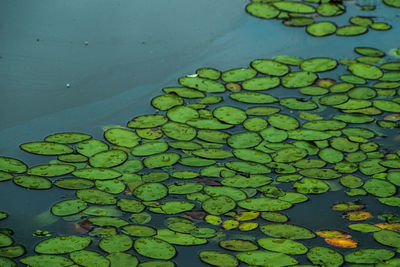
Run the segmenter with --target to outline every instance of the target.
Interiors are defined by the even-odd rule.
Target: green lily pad
[[[270,224],[262,225],[260,226],[260,230],[265,234],[273,237],[289,239],[293,240],[304,239],[310,239],[315,237],[314,233],[308,229],[301,226],[289,224],[277,223],[272,223],[274,224]]]
[[[5,212],[0,211],[0,220],[6,219],[8,216],[9,215]]]
[[[267,75],[276,76],[282,76],[288,73],[289,69],[285,64],[277,62],[273,60],[263,59],[258,59],[251,62],[251,66],[259,72]],[[273,79],[270,81],[275,80],[273,81],[278,81],[278,84],[275,86],[279,85],[279,79]]]
[[[236,204],[234,200],[226,196],[221,195],[223,196],[218,196],[210,198],[206,200],[202,203],[202,209],[208,213],[214,215],[220,215],[228,212],[236,207]]]
[[[189,234],[181,233],[172,231],[168,229],[159,229],[158,228],[157,233],[154,237],[162,240],[174,245],[182,245],[186,246],[193,245],[197,245],[206,244],[208,239],[195,237]]]
[[[232,124],[241,124],[247,117],[246,113],[242,110],[238,108],[230,106],[220,106],[213,111],[213,115],[219,120],[225,123]]]
[[[118,228],[126,225],[129,224],[127,221],[117,217],[101,216],[97,216],[99,217],[92,217],[88,219],[89,221],[95,225],[103,227],[106,226],[110,226]]]
[[[168,120],[164,115],[156,114],[152,114],[148,115],[144,115],[140,116],[134,118],[128,122],[127,126],[131,128],[140,128],[138,129],[152,128],[163,125],[163,124],[167,122]]]
[[[51,254],[63,254],[84,249],[91,243],[91,239],[88,237],[75,236],[63,236],[50,238],[42,241],[37,244],[34,249],[36,253]]]
[[[372,29],[381,31],[388,30],[389,30],[393,27],[389,24],[384,22],[376,22],[371,24],[368,26]]]
[[[252,175],[248,178],[244,176],[238,175],[236,175],[236,176],[224,178],[221,182],[222,184],[226,186],[230,186],[239,188],[256,187],[257,187],[268,184],[272,182],[272,178],[262,175]]]
[[[99,180],[95,181],[95,184],[96,188],[102,191],[113,194],[117,194],[122,193],[125,189],[125,184],[121,181],[117,179],[112,179],[114,180]]]
[[[222,267],[223,266],[230,267],[234,267],[239,265],[238,261],[235,256],[223,252],[210,250],[204,250],[199,253],[199,255],[200,259],[204,262],[213,266],[218,266]]]
[[[352,75],[346,74],[340,76],[340,79],[345,82],[354,84],[358,85],[362,85],[367,83],[366,80],[360,77]]]
[[[123,232],[135,237],[148,237],[156,235],[157,231],[157,230],[151,227],[143,225],[134,225],[130,224],[122,227]]]
[[[270,173],[271,169],[263,165],[256,163],[253,162],[237,161],[226,162],[225,166],[230,169],[236,171],[251,174],[261,174]]]
[[[223,240],[219,242],[219,246],[220,246],[225,249],[233,251],[248,251],[257,250],[258,248],[258,246],[254,243],[248,240],[238,239],[232,239],[228,240]]]
[[[242,208],[250,210],[263,211],[277,211],[289,209],[292,205],[292,203],[282,200],[270,198],[262,197],[260,198],[255,198],[243,200],[238,202],[238,206]]]
[[[266,163],[271,162],[272,159],[269,154],[259,151],[250,149],[234,149],[232,152],[235,157],[242,160],[247,160],[263,164]]]
[[[50,189],[52,186],[52,182],[48,179],[44,177],[35,176],[31,175],[18,175],[20,176],[15,176],[13,179],[14,183],[22,187],[29,189],[34,189],[39,190]]]
[[[391,101],[385,100],[379,99],[381,100],[374,100],[373,103],[374,106],[381,110],[390,112],[399,113],[400,111],[400,104]]]
[[[317,246],[310,249],[307,254],[307,258],[314,264],[322,266],[336,266],[336,267],[340,266],[344,263],[344,259],[342,255],[338,252],[330,248],[323,247],[319,246]]]
[[[158,259],[163,259],[167,260],[172,258],[175,256],[176,252],[175,248],[173,246],[166,242],[162,240],[152,237],[142,237],[144,238],[140,238],[135,241],[134,246],[135,250],[141,255],[149,258]]]
[[[273,2],[273,5],[277,8],[282,11],[292,12],[299,13],[312,13],[316,11],[314,7],[310,5],[305,4],[300,2],[291,2],[283,1],[279,1],[277,2]]]
[[[382,230],[378,227],[374,225],[362,223],[354,223],[356,224],[352,224],[348,225],[349,228],[356,231],[363,232],[377,232]]]
[[[196,135],[196,131],[193,127],[187,126],[189,125],[173,122],[168,122],[162,126],[162,130],[166,136],[167,136],[174,139],[182,141],[189,141],[193,139]]]
[[[2,181],[6,181],[12,179],[13,177],[13,175],[9,173],[1,171],[0,172],[0,182]]]
[[[235,69],[228,70],[224,72],[223,72],[221,77],[223,81],[228,82],[235,82],[244,81],[253,78],[257,73],[254,69],[248,68],[237,68]]]
[[[370,194],[379,197],[389,197],[395,194],[396,192],[396,188],[394,185],[387,181],[380,179],[376,179],[372,178],[365,181],[363,188]]]
[[[165,111],[175,106],[178,106],[183,104],[183,102],[184,102],[182,98],[175,94],[166,94],[158,96],[157,96],[152,99],[151,101],[151,105],[157,109]]]
[[[378,68],[372,65],[361,63],[355,63],[353,64],[352,64],[348,67],[349,71],[350,71],[355,75],[365,79],[378,79],[383,76],[383,72]]]
[[[77,197],[88,203],[95,204],[104,205],[108,205],[115,204],[117,200],[114,196],[108,193],[99,190],[93,189],[81,189],[83,190],[78,190],[76,193]]]
[[[228,96],[233,99],[237,101],[245,103],[262,104],[268,104],[273,103],[278,101],[278,98],[275,97],[268,94],[263,93],[251,92],[235,92],[237,93],[232,93]]]
[[[10,173],[19,173],[17,174],[24,173],[27,169],[27,165],[21,161],[20,160],[8,157],[0,156],[0,171],[2,171]]]
[[[325,182],[318,179],[310,178],[302,178],[301,180],[294,183],[293,186],[299,193],[308,194],[320,194],[325,192],[329,190],[330,189],[329,185]]]
[[[368,30],[368,28],[364,26],[356,25],[346,25],[348,26],[344,26],[337,28],[336,33],[337,35],[342,36],[354,36],[363,34],[367,32]]]
[[[317,22],[310,25],[306,27],[306,32],[313,36],[317,37],[321,37],[331,35],[335,33],[337,29],[337,27],[334,23],[327,21],[320,21],[322,22]]]
[[[262,130],[266,128],[268,123],[267,121],[261,118],[248,118],[250,119],[246,119],[243,123],[243,127],[248,130],[251,131],[258,131]]]
[[[100,140],[94,139],[89,140],[80,142],[76,145],[76,149],[78,153],[83,155],[87,157],[90,157],[100,152],[107,151],[108,149],[108,145],[104,142]]]
[[[117,203],[117,205],[122,211],[134,213],[138,213],[142,212],[145,208],[145,206],[139,201],[134,199],[120,198]]]
[[[375,232],[373,235],[374,239],[381,244],[392,247],[399,248],[400,248],[400,234],[396,232],[388,230],[383,229],[383,230]]]
[[[24,264],[34,267],[38,267],[57,266],[71,266],[73,263],[73,261],[67,258],[62,256],[52,255],[35,255],[31,256],[27,256],[19,260]]]
[[[74,175],[74,176],[90,180],[106,180],[118,178],[122,174],[114,170],[102,168],[85,168],[83,169],[79,169],[71,173]]]
[[[179,83],[187,87],[196,89],[203,92],[214,93],[223,92],[225,91],[225,87],[220,83],[213,80],[206,79],[199,77],[181,77],[183,78],[179,78]]]
[[[116,253],[112,253],[106,256],[106,259],[108,259],[112,267],[117,266],[130,266],[135,267],[137,266],[139,262],[136,256],[127,253],[117,252]]]
[[[44,164],[42,165],[38,165],[29,169],[28,168],[27,174],[45,177],[60,176],[68,174],[72,172],[76,169],[74,166],[66,164]]]
[[[0,257],[12,258],[16,258],[21,256],[26,253],[25,248],[21,245],[11,245],[13,246],[1,247],[0,250]]]
[[[252,3],[246,6],[246,11],[253,16],[265,19],[271,19],[277,16],[280,12],[280,11],[271,5],[270,5],[266,3]]]
[[[219,196],[224,195],[231,198],[236,201],[243,200],[247,198],[246,194],[242,191],[236,188],[225,186],[208,186],[204,187],[204,192],[208,195],[212,197],[216,197]]]
[[[168,118],[172,121],[181,123],[185,123],[186,121],[191,119],[195,119],[199,117],[199,112],[194,109],[190,107],[179,105],[181,106],[176,106],[168,110],[167,114],[166,114]]]
[[[89,159],[85,156],[80,154],[62,154],[64,155],[59,155],[57,159],[60,161],[68,163],[78,163],[85,162]]]
[[[99,247],[104,251],[108,253],[124,252],[124,251],[128,250],[132,247],[133,243],[133,241],[129,236],[121,234],[116,234],[118,235],[114,235],[103,237],[102,239],[99,243]]]
[[[370,116],[362,114],[340,114],[332,116],[334,117],[332,118],[338,120],[348,123],[353,123],[362,124],[374,121],[374,118]]]
[[[75,214],[80,212],[87,208],[87,203],[84,201],[80,199],[70,199],[72,200],[67,200],[61,201],[57,203],[52,206],[51,211],[54,215],[59,216],[67,216]]]
[[[323,3],[318,6],[317,11],[321,16],[328,17],[337,16],[343,14],[345,11],[345,7],[339,3],[333,3],[329,2],[327,3]]]
[[[269,127],[265,129],[263,129],[260,133],[260,134],[265,141],[270,142],[281,142],[287,139],[288,135],[287,131],[277,129],[273,127]],[[257,149],[265,152],[267,152],[262,149],[259,147],[264,145],[262,141],[256,148]]]
[[[150,142],[135,146],[131,151],[132,155],[137,156],[147,156],[165,152],[168,148],[168,144],[167,143],[155,141],[156,142]]]
[[[5,234],[1,233],[0,234],[0,247],[7,247],[13,244],[14,242],[14,240],[9,236]]]
[[[66,132],[64,133],[58,133],[47,136],[44,140],[47,142],[51,142],[64,144],[68,144],[77,143],[92,138],[90,135],[81,133],[70,132]]]
[[[201,69],[197,69],[196,72],[200,77],[209,79],[214,80],[216,80],[220,78],[221,74],[222,73],[218,70],[213,68],[199,68]]]
[[[112,128],[110,129],[109,129],[104,132],[104,136],[106,140],[115,145],[125,147],[131,148],[135,146],[139,143],[140,138],[138,137],[136,133],[128,129],[120,128]]]
[[[315,102],[311,100],[305,101],[305,100],[292,97],[289,97],[285,98],[281,98],[279,102],[280,104],[281,105],[286,107],[290,109],[297,110],[313,110],[317,108],[318,106]]]
[[[66,145],[53,142],[46,142],[43,141],[39,142],[31,142],[20,145],[20,148],[23,150],[33,154],[44,155],[57,155],[68,154],[73,152],[72,148]]]
[[[285,148],[281,149],[276,152],[272,154],[272,157],[275,162],[280,162],[287,163],[296,161],[301,159],[307,156],[307,152],[306,150],[301,148],[294,147],[292,148]]]
[[[285,254],[276,252],[262,251],[256,250],[258,251],[241,252],[235,255],[241,261],[247,264],[259,266],[269,266],[267,265],[276,266],[286,266],[293,265],[297,264],[298,261],[292,257],[288,256]]]
[[[198,183],[186,182],[176,182],[173,184],[168,185],[168,193],[171,194],[189,194],[201,191],[203,188],[203,186],[202,185]]]
[[[272,238],[264,237],[266,238],[261,238],[257,240],[257,243],[263,248],[270,251],[279,252],[292,255],[305,254],[308,250],[308,248],[301,243],[299,242],[288,239],[276,238]]]
[[[166,214],[176,214],[187,211],[192,210],[195,206],[195,204],[189,202],[183,201],[167,201],[162,203],[158,206],[149,208],[150,211],[155,213]]]
[[[109,260],[99,253],[98,252],[85,250],[81,250],[79,251],[75,251],[70,253],[70,257],[75,263],[79,263],[79,265],[87,267],[94,266],[102,266],[106,267],[110,266],[110,264]]]
[[[309,72],[321,72],[330,70],[334,69],[337,65],[337,61],[333,59],[329,58],[318,57],[314,58],[311,58],[306,60],[302,62],[300,66],[302,70]]]
[[[248,148],[253,147],[257,145],[261,142],[262,138],[257,133],[251,132],[240,132],[242,133],[237,133],[230,136],[227,140],[228,145],[232,147],[233,148]]]
[[[89,158],[89,162],[92,167],[99,168],[107,168],[116,166],[121,164],[126,161],[128,157],[126,153],[124,151],[120,150],[108,150],[110,151],[106,151],[97,153]]]
[[[312,178],[323,179],[325,180],[339,178],[337,177],[341,177],[341,174],[334,170],[326,168],[327,169],[321,168],[310,168],[308,169],[300,170],[299,173],[304,176]]]
[[[217,162],[215,160],[207,159],[196,157],[184,157],[179,160],[180,165],[181,164],[187,166],[197,167],[213,165]]]
[[[316,96],[327,94],[330,91],[327,89],[322,87],[314,86],[307,86],[309,87],[304,87],[300,88],[300,92],[303,94],[307,95]]]
[[[221,122],[215,118],[207,119],[201,118],[197,118],[199,119],[192,119],[187,121],[186,123],[191,126],[199,129],[218,130],[227,129],[234,127],[230,124],[226,124]]]
[[[104,206],[91,206],[87,208],[83,211],[84,214],[96,216],[122,216],[122,213],[117,207],[113,206],[106,205]]]
[[[156,168],[165,167],[173,165],[180,159],[180,155],[176,153],[172,152],[164,152],[166,153],[162,153],[154,155],[149,156],[143,160],[143,164],[148,168]]]
[[[391,258],[395,255],[395,252],[385,249],[362,249],[349,253],[345,255],[345,260],[346,262],[355,263],[365,264],[374,263],[378,263],[382,261],[387,260]]]
[[[300,71],[296,72],[292,72],[288,74],[285,75],[282,79],[282,84],[284,87],[291,88],[298,88],[308,86],[314,83],[314,82],[318,77],[317,75],[312,72],[304,71]]]
[[[144,201],[152,201],[161,199],[165,197],[168,193],[168,188],[164,185],[160,183],[147,183],[137,187],[134,192],[133,192],[135,196]]]

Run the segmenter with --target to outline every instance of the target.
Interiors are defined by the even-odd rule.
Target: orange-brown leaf
[[[357,242],[351,239],[347,238],[324,238],[325,242],[331,245],[336,247],[347,248],[356,248],[358,244]]]
[[[351,238],[352,236],[347,233],[343,231],[337,230],[321,230],[316,232],[317,235],[324,238]]]
[[[347,212],[347,213],[343,215],[343,217],[351,221],[362,221],[373,217],[371,213],[367,212],[368,211],[356,210],[358,211],[353,211]]]
[[[398,232],[400,232],[400,223],[377,223],[379,224],[375,224],[375,226],[379,227],[379,228],[393,231]]]

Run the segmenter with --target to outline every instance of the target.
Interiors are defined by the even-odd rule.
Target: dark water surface
[[[289,55],[305,57],[324,56],[335,58],[354,57],[353,50],[354,46],[373,46],[385,52],[400,45],[400,22],[398,10],[379,5],[374,14],[378,14],[378,20],[390,23],[394,29],[384,32],[373,31],[361,36],[348,38],[333,36],[322,38],[314,38],[307,35],[304,30],[282,26],[279,22],[262,20],[250,16],[243,11],[247,1],[239,0],[180,0],[116,1],[21,1],[2,0],[0,4],[0,94],[0,155],[13,157],[23,160],[31,166],[46,162],[43,157],[30,155],[18,149],[18,145],[25,142],[41,140],[52,132],[77,131],[91,134],[100,139],[105,125],[125,125],[127,121],[138,115],[154,113],[154,109],[149,104],[152,97],[160,94],[163,87],[177,85],[177,78],[192,73],[200,67],[214,67],[221,70],[247,66],[255,58],[271,58],[277,55]],[[33,231],[43,228],[54,233],[68,232],[70,225],[60,219],[56,227],[48,226],[36,216],[42,213],[44,218],[53,203],[72,197],[74,193],[56,188],[45,191],[28,190],[15,186],[10,181],[0,183],[0,209],[9,213],[10,217],[1,223],[2,227],[12,227],[15,231],[14,239],[30,248],[38,239],[31,238]],[[351,200],[342,190],[312,197],[308,205],[299,205],[287,211],[292,223],[306,225],[312,229],[329,228],[345,224],[337,213],[328,209],[333,201]],[[179,266],[186,266],[189,261],[193,267],[203,265],[192,252],[208,248],[217,248],[216,242],[205,246],[179,247],[179,254],[175,260]],[[349,16],[360,13],[355,6],[349,5],[347,14],[334,20],[345,22]],[[361,234],[354,238],[360,241],[360,248],[367,248],[372,241]],[[400,148],[398,140],[388,139],[383,146]],[[365,202],[369,202],[383,212],[394,211],[387,206],[377,207],[377,203],[366,198]],[[323,239],[314,240],[309,243],[323,245]],[[238,231],[232,234],[243,234]]]

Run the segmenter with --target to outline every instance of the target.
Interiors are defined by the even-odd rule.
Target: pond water
[[[45,164],[53,158],[29,154],[17,148],[20,144],[40,140],[52,133],[73,131],[87,133],[98,139],[103,139],[104,127],[123,126],[135,116],[157,113],[150,103],[152,98],[162,93],[161,89],[170,86],[179,86],[177,78],[192,74],[201,67],[211,67],[224,71],[234,68],[246,68],[255,59],[287,55],[305,58],[318,57],[328,57],[336,59],[355,58],[354,47],[360,46],[375,47],[387,53],[400,45],[400,24],[399,9],[387,7],[379,1],[346,1],[347,13],[341,16],[328,19],[342,25],[352,16],[361,15],[374,16],[374,20],[388,22],[393,28],[388,31],[370,31],[363,35],[352,37],[331,36],[320,38],[311,37],[301,28],[285,27],[277,20],[263,20],[251,16],[244,11],[248,1],[239,0],[199,1],[186,0],[121,1],[112,4],[107,1],[48,1],[32,2],[7,0],[1,2],[0,33],[5,37],[0,44],[0,72],[1,76],[0,121],[0,155],[20,159],[31,167],[40,164]],[[49,214],[49,209],[54,203],[75,197],[75,191],[54,187],[50,190],[30,190],[17,186],[11,181],[0,182],[0,210],[8,213],[10,217],[0,222],[0,226],[14,229],[13,239],[27,248],[27,255],[33,255],[33,246],[42,239],[31,235],[38,229],[47,230],[54,236],[77,233],[74,224]],[[346,196],[343,187],[325,194],[311,195],[308,202],[283,211],[290,219],[290,223],[304,226],[314,231],[322,229],[336,229],[349,232],[348,221],[342,218],[340,212],[331,210],[332,204],[342,201],[355,201],[354,197]],[[192,247],[177,246],[178,254],[173,260],[179,266],[206,266],[196,255],[199,251],[207,249],[222,250],[218,245],[218,241],[210,240],[208,244]],[[382,222],[375,216],[384,212],[398,213],[398,207],[391,207],[381,204],[372,196],[361,196],[361,201],[375,217],[367,222],[372,224]],[[374,126],[368,126],[388,137],[376,140],[382,147],[395,151],[399,150],[398,128],[384,129]],[[389,248],[374,242],[372,235],[353,231],[353,238],[359,242],[358,248]],[[290,89],[280,88],[270,93],[276,97],[302,96]],[[302,241],[307,247],[328,246],[321,237]],[[320,77],[338,78],[347,69],[342,66],[328,73],[320,73]],[[363,14],[355,4],[376,4],[378,9]],[[163,227],[164,216],[153,214],[150,226]],[[249,238],[246,232],[231,230],[226,236]],[[227,99],[221,104],[232,105],[245,109],[249,105]],[[295,256],[301,264],[309,264],[305,255]],[[349,253],[352,249],[330,247],[344,254]],[[282,184],[281,188],[290,192],[292,185]],[[88,248],[100,251],[95,242]],[[257,239],[266,235],[257,230]],[[130,250],[142,261],[147,259]],[[211,226],[205,222],[196,222],[201,226]],[[130,214],[125,214],[123,218],[128,219]]]

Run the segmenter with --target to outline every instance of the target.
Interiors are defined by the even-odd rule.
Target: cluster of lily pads
[[[369,29],[380,31],[390,30],[392,26],[384,22],[374,21],[373,16],[354,16],[349,19],[349,24],[339,27],[333,22],[325,20],[325,18],[340,16],[346,12],[345,1],[336,0],[315,0],[293,1],[265,0],[253,0],[246,7],[246,11],[253,16],[264,19],[274,19],[281,20],[284,25],[294,27],[305,27],[307,33],[316,37],[322,37],[335,34],[339,36],[355,36],[367,33]],[[400,8],[400,1],[396,0],[384,0],[383,2],[388,6],[396,8]],[[360,9],[367,11],[375,10],[375,5],[361,5]]]
[[[12,180],[16,185],[32,190],[45,190],[54,187],[75,191],[76,198],[60,201],[51,207],[52,214],[75,224],[78,234],[56,236],[41,232],[35,236],[45,239],[34,246],[35,255],[20,257],[26,252],[22,245],[15,244],[9,231],[0,231],[0,266],[16,266],[13,257],[30,266],[176,266],[172,260],[181,246],[198,246],[200,260],[213,266],[237,266],[241,263],[258,266],[294,266],[302,260],[297,257],[305,254],[310,263],[320,266],[340,266],[345,263],[372,264],[379,266],[397,266],[400,260],[393,249],[400,248],[399,220],[395,213],[379,215],[385,222],[377,224],[355,223],[348,225],[349,231],[371,232],[376,242],[389,248],[356,249],[359,243],[346,232],[336,229],[312,229],[290,223],[284,211],[308,201],[311,196],[344,187],[348,196],[361,198],[368,195],[376,198],[377,202],[392,208],[400,206],[398,191],[400,184],[400,151],[386,151],[378,143],[383,131],[398,128],[400,119],[400,61],[387,62],[384,51],[369,47],[358,47],[354,49],[359,56],[354,59],[337,60],[325,57],[304,59],[291,56],[278,56],[273,59],[255,59],[249,67],[232,69],[222,72],[212,68],[200,68],[194,74],[179,78],[179,86],[163,88],[163,94],[153,98],[151,104],[158,112],[135,117],[125,126],[112,126],[104,130],[104,138],[95,138],[89,134],[72,132],[51,134],[40,141],[25,143],[20,146],[23,151],[52,158],[49,163],[30,167],[18,159],[0,156],[0,181]],[[351,221],[364,221],[378,215],[364,210],[365,205],[355,202],[331,203],[334,210],[344,212],[343,217]],[[324,238],[329,247],[308,247],[299,241],[311,239],[318,235]],[[203,245],[211,241],[217,241],[222,250],[212,250]],[[332,247],[354,249],[343,255]],[[102,252],[90,249],[94,242]],[[337,68],[342,75],[327,72]],[[6,213],[0,213],[0,219],[5,218]],[[162,225],[157,218],[164,218]]]

